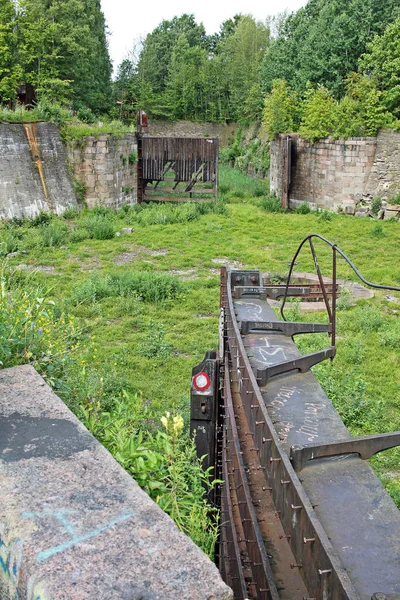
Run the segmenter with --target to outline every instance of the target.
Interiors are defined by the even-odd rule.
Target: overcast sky
[[[163,0],[136,1],[132,0],[101,0],[102,6],[111,35],[109,39],[109,49],[115,70],[132,47],[134,40],[145,35],[150,32],[164,19],[170,19],[183,13],[194,14],[197,22],[203,22],[208,34],[217,33],[222,22],[238,13],[251,14],[258,20],[264,21],[268,15],[274,15],[285,10],[294,11],[306,4],[306,0],[247,0],[229,0],[225,3],[217,0],[204,0],[195,2],[191,0],[174,0],[170,2]]]

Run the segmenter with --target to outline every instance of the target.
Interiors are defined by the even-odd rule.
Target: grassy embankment
[[[124,208],[115,213],[104,209],[66,214],[64,218],[39,217],[35,221],[0,225],[0,248],[3,256],[15,251],[19,254],[3,259],[3,273],[0,359],[4,367],[31,361],[73,410],[150,493],[203,548],[212,553],[213,533],[205,537],[203,524],[210,518],[201,502],[200,471],[191,458],[193,449],[182,434],[180,418],[169,418],[160,432],[160,419],[165,412],[184,417],[183,431],[188,429],[191,367],[203,358],[205,351],[218,345],[219,267],[225,260],[231,264],[284,274],[299,243],[306,234],[316,231],[336,242],[353,260],[365,277],[373,282],[400,285],[400,224],[395,222],[378,223],[343,215],[270,213],[261,207],[276,206],[267,196],[264,184],[225,167],[221,169],[220,199],[215,208],[210,204]],[[316,373],[353,435],[400,430],[400,304],[389,302],[383,292],[376,292],[375,297],[350,308],[344,298],[338,313],[337,359],[314,368]],[[371,462],[400,507],[400,449],[380,454]],[[321,267],[329,276],[330,252],[317,244]],[[303,350],[326,346],[327,339],[302,338]],[[303,254],[297,270],[313,271],[310,254]],[[340,261],[338,275],[353,278],[351,270]],[[114,235],[123,227],[133,227],[133,234]],[[184,488],[181,496],[176,496],[176,485]]]

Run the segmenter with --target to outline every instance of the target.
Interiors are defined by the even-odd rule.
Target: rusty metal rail
[[[215,464],[218,476],[224,480],[221,495],[221,540],[218,559],[221,572],[238,599],[325,600],[400,600],[400,513],[365,460],[377,452],[400,445],[400,432],[354,438],[349,433],[309,368],[321,359],[333,358],[336,347],[302,357],[292,338],[298,334],[326,332],[330,336],[334,331],[334,310],[328,311],[330,321],[328,325],[279,321],[269,304],[259,271],[233,271],[221,268],[222,334],[220,338],[221,391],[223,402],[213,402],[220,412],[213,420],[220,423],[218,437],[222,449]],[[192,409],[200,400],[200,405],[209,406],[216,388],[192,394]],[[207,430],[209,418],[197,432],[204,452],[205,441],[213,438]],[[213,370],[206,361],[193,370],[194,377]],[[336,295],[336,264],[334,259],[335,277],[326,299]],[[358,270],[337,247],[328,242],[334,250],[346,259],[359,276]],[[315,257],[322,295],[326,288]],[[290,289],[288,280],[285,297]]]

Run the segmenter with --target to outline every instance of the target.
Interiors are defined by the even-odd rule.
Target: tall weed
[[[123,273],[112,273],[108,275],[95,275],[74,290],[69,298],[74,305],[84,303],[96,301],[109,297],[128,296],[135,295],[144,301],[156,303],[175,298],[182,290],[182,286],[179,280],[169,274],[150,272],[131,271]]]

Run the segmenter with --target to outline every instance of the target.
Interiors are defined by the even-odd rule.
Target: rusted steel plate
[[[313,508],[302,487],[269,417],[243,344],[235,317],[233,301],[230,294],[231,284],[231,272],[227,273],[227,299],[225,309],[228,339],[233,365],[237,372],[239,384],[248,422],[254,436],[254,442],[260,449],[261,464],[265,466],[266,479],[272,490],[275,505],[285,532],[289,536],[296,563],[309,590],[313,597],[328,599],[355,599],[359,597],[316,515]],[[246,318],[254,320],[266,320],[262,306],[255,305],[250,307]],[[303,539],[314,539],[312,543],[305,543]],[[290,485],[283,485],[287,480]]]
[[[250,426],[254,433],[266,471],[266,478],[274,491],[274,501],[286,533],[291,536],[292,549],[311,594],[317,598],[370,598],[378,590],[390,595],[400,593],[400,513],[378,480],[368,463],[352,456],[317,459],[301,470],[301,485],[286,455],[292,445],[297,444],[348,440],[351,436],[311,371],[303,373],[293,372],[272,379],[259,391],[253,371],[301,356],[298,349],[289,337],[267,331],[247,333],[241,340],[237,321],[276,321],[276,316],[266,301],[255,298],[232,300],[227,293],[226,308],[230,345],[238,363],[237,368],[242,384],[242,396]],[[228,278],[228,291],[232,287],[231,279],[238,277],[233,273]]]
[[[261,599],[279,600],[279,596],[277,591],[261,533],[257,520],[244,467],[232,401],[230,378],[230,371],[227,356],[225,366],[225,412],[226,442],[234,480],[235,488],[242,525],[245,537],[242,541],[245,543],[251,563],[250,567],[253,575],[256,597]]]

